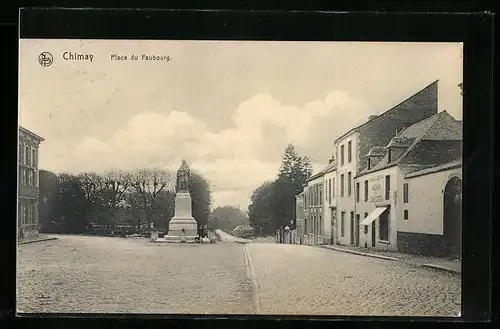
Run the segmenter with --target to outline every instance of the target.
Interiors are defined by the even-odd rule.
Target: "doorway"
[[[461,233],[462,211],[462,182],[460,178],[456,177],[452,177],[447,183],[444,190],[443,229],[443,233],[446,251],[448,256],[456,258],[461,258]]]
[[[354,243],[354,212],[350,212],[350,244],[353,245]]]
[[[331,209],[331,245],[333,245],[337,244],[338,240],[337,235],[337,228],[336,213],[336,209]]]
[[[373,221],[371,225],[371,246],[374,247],[376,246],[376,221]]]
[[[355,229],[356,239],[356,246],[360,247],[359,246],[360,242],[360,216],[358,213],[356,216],[356,225]]]

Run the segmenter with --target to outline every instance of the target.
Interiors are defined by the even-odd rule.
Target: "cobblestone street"
[[[316,247],[259,243],[224,243],[203,245],[177,244],[152,244],[148,240],[77,236],[58,236],[57,240],[18,245],[17,306],[18,312],[79,312],[122,313],[274,314],[372,315],[454,316],[460,313],[460,276],[384,260],[359,256]]]

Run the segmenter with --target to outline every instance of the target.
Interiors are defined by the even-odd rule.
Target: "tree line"
[[[257,188],[253,192],[251,196],[251,202],[248,209],[249,222],[258,235],[273,235],[278,229],[282,229],[287,226],[294,230],[296,226],[295,219],[296,212],[295,197],[303,191],[303,186],[311,175],[313,169],[309,158],[301,156],[297,153],[293,145],[289,144],[285,150],[277,176],[274,181],[265,181]]]
[[[62,173],[58,174],[50,171],[40,170],[39,185],[39,217],[42,232],[51,233],[90,233],[97,227],[104,228],[109,232],[114,230],[118,227],[127,227],[130,232],[139,233],[148,228],[153,223],[155,228],[167,230],[169,220],[173,217],[175,209],[175,175],[167,170],[155,169],[139,169],[128,172],[117,170],[112,170],[104,173],[86,172],[75,174]],[[192,172],[190,178],[189,186],[193,204],[193,216],[197,220],[200,231],[207,224],[211,206],[211,192],[209,183],[200,173]]]

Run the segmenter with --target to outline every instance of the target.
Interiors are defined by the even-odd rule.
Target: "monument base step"
[[[160,238],[152,240],[152,242],[159,243],[196,243],[197,237],[198,236],[186,236],[186,237],[182,239],[179,237],[175,236],[173,237],[168,237]]]

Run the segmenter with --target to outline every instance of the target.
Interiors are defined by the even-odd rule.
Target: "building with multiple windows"
[[[307,209],[304,226],[305,243],[310,244],[324,244],[324,235],[325,231],[324,224],[324,201],[323,197],[324,183],[324,170],[322,170],[316,174],[315,174],[310,177],[304,190],[305,194],[305,206]]]
[[[337,219],[337,197],[338,193],[336,190],[337,168],[337,164],[334,156],[332,156],[329,161],[328,166],[323,170],[324,174],[324,184],[325,196],[323,213],[324,219],[324,242],[330,244],[336,244],[338,240]]]
[[[435,81],[415,94],[378,116],[374,115],[370,116],[367,122],[350,130],[335,140],[334,145],[336,156],[338,160],[336,172],[339,195],[337,201],[337,212],[340,216],[337,222],[338,236],[338,244],[359,246],[360,238],[359,226],[360,216],[356,216],[356,200],[360,193],[361,186],[354,182],[354,177],[366,167],[370,158],[365,156],[371,151],[376,159],[377,147],[385,147],[395,134],[405,128],[432,116],[438,112],[438,81]]]
[[[310,178],[303,191],[304,203],[305,231],[310,244],[340,244],[438,256],[460,256],[461,244],[461,180],[462,122],[456,120],[445,111],[438,113],[438,101],[437,96],[438,80],[379,116],[371,116],[367,122],[350,130],[334,142],[335,156],[330,159],[328,166]]]
[[[38,235],[39,229],[39,213],[38,209],[39,187],[38,155],[39,145],[45,139],[22,127],[19,127],[18,134],[18,214],[17,218],[18,222],[18,237],[22,239],[34,237]]]
[[[356,220],[362,219],[360,225],[363,231],[360,238],[361,246],[422,254],[459,256],[460,244],[457,233],[461,230],[461,216],[461,205],[457,208],[457,203],[452,207],[447,206],[460,195],[461,177],[462,135],[462,123],[456,120],[444,111],[398,132],[382,150],[378,149],[376,153],[368,152],[368,166],[359,173],[355,180],[357,184],[366,186],[364,197],[356,200]],[[451,192],[447,192],[447,184],[451,184],[449,188]]]

